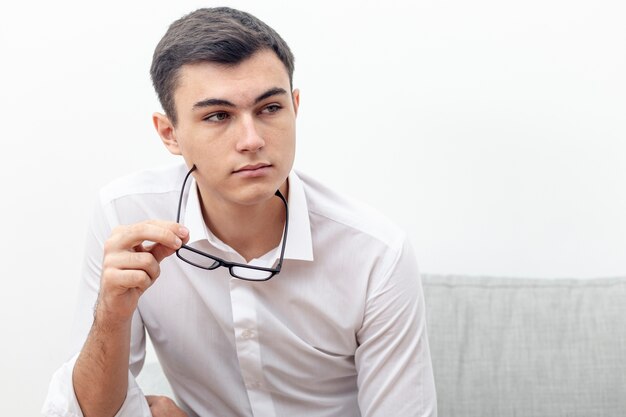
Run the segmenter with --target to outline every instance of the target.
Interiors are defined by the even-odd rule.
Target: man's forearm
[[[128,386],[128,379],[131,320],[114,326],[101,323],[96,319],[75,365],[73,373],[73,385],[78,402],[85,417],[113,417],[121,407],[126,397]]]
[[[115,227],[105,243],[99,292],[94,323],[74,367],[72,378],[76,398],[85,417],[113,417],[123,405],[128,389],[128,378],[131,324],[132,317],[137,308],[139,298],[154,282],[160,273],[159,262],[171,255],[189,238],[189,231],[177,223],[155,220],[148,220],[140,223]],[[146,241],[154,242],[148,247],[143,246]]]

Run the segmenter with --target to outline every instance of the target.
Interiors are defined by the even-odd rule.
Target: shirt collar
[[[307,202],[302,181],[293,170],[288,177],[289,187],[288,203],[289,211],[289,224],[284,259],[288,259],[308,261],[313,261],[313,254],[311,232]],[[225,252],[233,252],[235,251],[215,236],[205,224],[202,214],[199,197],[195,180],[191,176],[188,191],[187,203],[185,207],[183,222],[190,232],[189,243],[206,241],[214,247]],[[274,251],[278,257],[279,250]]]

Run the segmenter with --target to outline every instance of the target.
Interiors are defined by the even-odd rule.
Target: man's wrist
[[[119,309],[111,308],[105,297],[101,293],[96,302],[94,309],[94,327],[101,331],[112,332],[124,331],[129,328],[132,321],[133,312],[127,313],[120,313]]]
[[[127,332],[130,328],[132,320],[132,315],[128,317],[119,315],[111,312],[104,307],[98,306],[95,311],[94,314],[93,328],[99,332],[108,333],[116,333]]]

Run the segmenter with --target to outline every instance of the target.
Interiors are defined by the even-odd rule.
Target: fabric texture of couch
[[[531,416],[543,417],[556,416],[626,416],[626,278],[588,279],[534,279],[424,275],[422,279],[426,301],[428,332],[438,397],[439,417]]]

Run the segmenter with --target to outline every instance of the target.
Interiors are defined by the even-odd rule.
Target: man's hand
[[[164,396],[157,396],[147,395],[146,399],[150,408],[151,413],[153,417],[189,417],[186,413],[176,405],[174,401],[168,397]]]
[[[165,258],[173,254],[189,237],[189,230],[174,222],[151,220],[139,223],[116,227],[104,246],[103,270],[101,276],[101,285],[96,312],[96,321],[102,324],[115,325],[129,322],[137,305],[139,297],[151,286],[160,274],[159,263]],[[144,242],[153,242],[150,246],[146,246]]]

